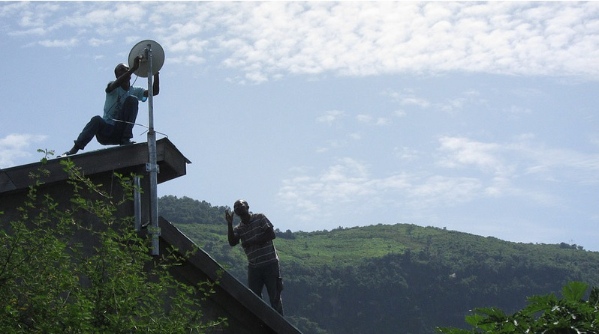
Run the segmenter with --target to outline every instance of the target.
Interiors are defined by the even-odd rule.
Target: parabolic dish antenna
[[[134,72],[138,77],[147,77],[148,75],[149,62],[146,58],[146,53],[145,51],[149,44],[152,52],[152,75],[156,74],[162,67],[164,63],[165,59],[164,51],[160,44],[154,41],[150,40],[144,40],[139,42],[134,46],[130,52],[128,59],[129,68],[133,68],[135,57],[140,56],[144,57],[140,62],[139,68]]]

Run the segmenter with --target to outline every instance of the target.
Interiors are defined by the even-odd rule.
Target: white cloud
[[[440,145],[439,149],[444,155],[439,159],[438,164],[443,167],[452,168],[463,168],[474,167],[473,175],[478,172],[492,176],[492,183],[486,190],[489,195],[497,195],[504,194],[522,196],[527,196],[540,202],[552,202],[546,199],[551,196],[522,188],[516,189],[515,184],[524,182],[559,183],[577,183],[583,185],[593,185],[599,183],[599,154],[585,153],[572,150],[556,148],[548,148],[531,141],[531,135],[522,135],[515,142],[503,143],[486,143],[463,137],[454,137],[444,136],[439,139]]]
[[[573,182],[585,185],[595,185],[599,184],[599,154],[585,153],[567,149],[536,147],[515,147],[522,152],[523,158],[528,157],[531,162],[524,171],[544,180],[562,183]]]
[[[376,188],[369,176],[368,167],[363,163],[350,158],[340,159],[317,176],[300,175],[283,181],[282,187],[279,192],[279,198],[284,202],[289,203],[293,203],[294,208],[298,207],[301,214],[301,219],[309,220],[321,215],[326,215],[331,207],[342,203],[355,202],[368,195],[372,195]]]
[[[367,123],[371,122],[373,118],[371,115],[361,114],[360,114],[356,116],[356,119],[358,122]]]
[[[402,117],[407,115],[407,110],[414,108],[432,110],[438,110],[453,116],[457,115],[461,111],[472,105],[485,105],[486,101],[480,97],[478,92],[470,90],[463,91],[454,97],[445,98],[445,100],[437,101],[419,96],[413,89],[406,89],[402,91],[391,91],[389,90],[383,93],[384,96],[388,96],[391,100],[399,104],[403,108],[394,112],[395,116]],[[384,122],[387,120],[380,120]]]
[[[342,207],[351,207],[353,211],[367,204],[369,207],[378,208],[389,206],[394,208],[409,206],[413,208],[422,209],[442,206],[450,206],[470,200],[481,192],[481,182],[473,178],[435,176],[425,177],[401,172],[382,178],[373,177],[370,172],[370,167],[366,163],[347,157],[340,159],[316,176],[301,173],[297,176],[284,180],[278,194],[281,201],[292,206],[294,210],[293,216],[300,212],[297,218],[308,221],[326,217],[329,211],[340,211]],[[300,198],[302,204],[296,204]]]
[[[421,183],[413,186],[410,190],[410,196],[412,205],[419,207],[428,208],[442,206],[453,206],[457,204],[469,201],[479,195],[482,187],[481,181],[475,178],[461,177],[449,177],[437,175],[428,178]]]
[[[60,40],[40,40],[39,44],[46,47],[60,47],[58,48],[66,47],[70,47],[74,46],[78,44],[78,40],[75,38],[70,38],[72,39]]]
[[[371,115],[365,114],[359,114],[356,116],[356,120],[360,123],[372,124],[381,126],[386,125],[390,122],[389,121],[388,119],[383,117],[375,117]]]
[[[341,139],[330,139],[332,140],[327,140],[324,146],[317,147],[316,150],[317,153],[326,153],[332,150],[340,148],[346,146],[347,142],[345,140]],[[350,134],[350,138],[355,140],[360,139]]]
[[[60,46],[69,41],[121,35],[133,29],[143,36],[152,35],[161,40],[173,57],[194,56],[198,59],[206,58],[205,52],[217,52],[225,56],[222,65],[242,71],[248,81],[264,82],[285,74],[319,75],[325,73],[354,76],[406,73],[433,73],[448,71],[477,72],[500,74],[599,77],[599,67],[591,66],[599,56],[599,5],[592,2],[425,2],[421,3],[397,2],[270,2],[214,3],[210,2],[188,3],[90,3],[38,3],[2,6],[1,17],[17,15],[19,27],[11,34],[45,35],[44,45]],[[67,16],[64,8],[76,8]],[[405,100],[406,103],[424,103],[417,100]],[[165,27],[164,22],[178,22]]]
[[[0,166],[5,168],[10,167],[14,164],[17,159],[31,156],[33,151],[34,150],[29,149],[31,145],[45,140],[46,136],[42,135],[22,134],[10,134],[5,137],[0,139]]]
[[[440,150],[449,153],[439,163],[443,166],[451,168],[460,167],[466,165],[474,165],[489,170],[494,170],[503,164],[497,155],[498,151],[502,146],[492,143],[484,143],[475,141],[462,137],[452,137],[444,136],[439,139],[440,145]]]
[[[357,140],[361,140],[362,138],[362,134],[354,132],[354,133],[349,134],[349,138],[350,138],[357,141]]]
[[[403,117],[405,117],[407,114],[405,110],[400,110],[402,109],[398,110],[397,110],[393,112],[394,115],[400,118]]]
[[[420,154],[417,150],[404,146],[402,147],[397,147],[393,148],[394,156],[403,161],[413,161],[419,158]]]
[[[326,111],[324,115],[320,116],[316,119],[317,122],[322,123],[326,123],[330,125],[337,121],[341,118],[345,116],[345,112],[337,110],[329,110],[331,111]]]
[[[246,60],[260,62],[263,68],[278,71],[313,73],[332,71],[347,75],[366,75],[403,72],[427,72],[432,70],[453,71],[480,71],[490,73],[550,75],[557,73],[566,74],[583,74],[589,72],[581,65],[591,63],[597,53],[592,47],[599,39],[598,30],[595,26],[597,6],[588,4],[545,3],[541,4],[519,3],[500,4],[490,3],[450,3],[440,2],[416,4],[377,2],[362,3],[308,3],[304,9],[292,4],[288,5],[264,3],[252,8],[254,16],[247,16],[242,29],[232,28],[243,44],[244,48],[237,48],[226,63],[234,67],[247,68]],[[537,24],[546,20],[551,23],[547,26]],[[276,21],[269,20],[275,13],[277,17]],[[567,57],[578,61],[566,61]]]
[[[424,99],[418,98],[411,96],[407,96],[405,97],[401,97],[400,101],[400,105],[407,106],[413,105],[422,108],[428,108],[431,104],[430,102]]]
[[[109,39],[103,39],[95,38],[91,38],[88,42],[88,44],[92,46],[97,47],[108,44],[111,44],[113,41]]]
[[[371,209],[383,206],[401,207],[411,212],[425,212],[432,209],[453,207],[486,198],[492,199],[509,198],[536,206],[557,208],[567,206],[563,194],[555,191],[553,184],[557,182],[567,183],[576,182],[582,185],[593,186],[599,183],[599,155],[589,154],[562,149],[548,149],[533,142],[531,135],[523,135],[510,143],[489,143],[477,141],[466,137],[454,137],[444,136],[439,139],[439,150],[442,154],[437,162],[441,169],[427,168],[409,172],[398,170],[392,171],[386,176],[374,176],[368,164],[350,157],[338,159],[330,166],[317,173],[296,169],[296,176],[283,180],[278,196],[281,201],[295,208],[297,199],[301,197],[301,219],[308,221],[326,217],[328,212],[350,207],[357,210],[366,203]],[[395,149],[395,156],[404,161],[412,161],[417,158],[422,159],[423,154],[410,148],[404,147]],[[460,169],[459,174],[453,173],[454,169]]]
[[[432,104],[431,102],[421,97],[417,97],[412,89],[407,89],[403,91],[392,91],[390,90],[383,92],[383,95],[388,97],[392,100],[398,103],[399,105],[408,107],[412,106],[416,106],[423,109],[430,107]],[[395,113],[399,116],[405,116],[405,110],[401,110]]]
[[[513,116],[515,116],[523,114],[529,114],[533,111],[531,109],[514,105],[513,105],[506,109],[505,108],[505,112]]]

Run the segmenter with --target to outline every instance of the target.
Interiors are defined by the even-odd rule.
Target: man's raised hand
[[[139,55],[135,57],[133,67],[131,69],[132,72],[134,72],[139,68],[140,62],[143,57],[142,55]]]
[[[234,215],[235,214],[228,211],[230,210],[226,210],[225,213],[225,218],[228,224],[232,224]]]

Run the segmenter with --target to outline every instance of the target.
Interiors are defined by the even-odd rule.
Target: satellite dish
[[[136,44],[129,53],[128,62],[130,69],[134,64],[134,59],[138,56],[142,56],[143,58],[140,62],[139,68],[134,72],[137,76],[142,77],[147,77],[148,75],[149,62],[146,58],[146,50],[149,44],[151,49],[152,59],[152,75],[157,73],[162,67],[164,63],[165,58],[164,51],[160,44],[154,41],[150,40],[143,40]]]

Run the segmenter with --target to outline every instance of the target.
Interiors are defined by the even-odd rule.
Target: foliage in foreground
[[[20,217],[12,221],[0,220],[0,333],[120,333],[136,331],[163,333],[201,333],[212,327],[226,326],[225,319],[207,323],[202,317],[201,299],[211,292],[210,285],[188,286],[174,280],[167,270],[183,261],[174,249],[167,255],[157,258],[150,256],[149,242],[134,231],[131,218],[118,220],[114,214],[118,206],[131,198],[114,199],[82,175],[81,171],[68,159],[61,162],[69,177],[69,184],[74,188],[71,203],[67,211],[50,196],[40,191],[40,177],[49,172],[42,170],[36,175],[31,175],[35,184],[29,188],[26,201],[19,207]],[[74,234],[93,235],[98,244],[89,251],[91,247],[75,242]],[[133,194],[130,178],[115,174],[127,194]],[[81,220],[82,212],[100,222],[100,227]]]
[[[466,317],[466,322],[474,328],[469,330],[450,328],[439,328],[438,333],[457,334],[482,333],[504,334],[519,333],[542,333],[553,334],[596,333],[599,329],[599,288],[592,287],[588,300],[584,301],[584,295],[588,288],[588,284],[581,282],[570,282],[562,289],[562,298],[558,299],[554,294],[528,297],[528,305],[523,309],[511,315],[507,315],[501,310],[497,308],[481,308],[475,309],[474,314]]]

